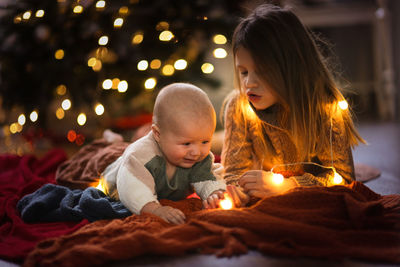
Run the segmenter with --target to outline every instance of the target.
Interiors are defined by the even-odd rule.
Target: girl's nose
[[[247,79],[245,80],[245,84],[246,88],[252,88],[257,87],[258,83],[258,80],[255,74],[250,74],[249,72]]]

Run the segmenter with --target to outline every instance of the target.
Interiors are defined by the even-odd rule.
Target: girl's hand
[[[206,209],[213,209],[218,207],[219,203],[220,200],[224,198],[223,193],[223,191],[217,190],[210,194],[210,195],[207,199],[203,200],[203,208]]]
[[[249,196],[261,198],[278,194],[288,190],[296,186],[294,182],[288,179],[284,179],[282,183],[278,184],[274,183],[273,177],[273,173],[260,170],[251,170],[243,174],[239,180],[239,184]]]
[[[183,212],[181,210],[173,208],[169,206],[161,206],[157,208],[152,212],[152,213],[160,217],[166,221],[173,224],[183,224],[185,221],[185,216]]]
[[[246,205],[250,200],[250,197],[240,188],[236,186],[231,185],[227,185],[227,192],[231,198],[235,207],[242,207]]]

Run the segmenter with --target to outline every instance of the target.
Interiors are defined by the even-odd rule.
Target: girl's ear
[[[160,138],[160,130],[158,126],[154,124],[152,124],[151,129],[153,133],[154,137],[157,142],[159,142]]]

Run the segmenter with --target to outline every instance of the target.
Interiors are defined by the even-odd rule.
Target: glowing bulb
[[[105,1],[101,0],[99,1],[97,1],[96,4],[96,8],[100,9],[105,7],[106,3]]]
[[[279,174],[273,173],[272,180],[275,185],[281,185],[283,183],[284,179],[283,175],[281,174]]]
[[[342,100],[338,102],[339,107],[343,110],[346,110],[348,108],[348,104],[346,100]]]
[[[36,14],[34,15],[37,17],[43,17],[45,13],[44,10],[37,10]]]
[[[224,193],[224,199],[222,199],[219,203],[220,207],[224,210],[228,210],[233,208],[233,202],[232,200],[227,193]]]
[[[127,81],[123,80],[119,82],[118,87],[118,91],[121,93],[126,92],[128,88],[128,84]]]
[[[183,59],[181,59],[177,60],[174,64],[174,68],[178,70],[182,70],[186,68],[187,66],[187,61]]]
[[[68,99],[66,99],[62,101],[61,106],[63,110],[69,110],[71,108],[71,104],[72,105],[70,100]]]
[[[26,120],[26,118],[24,114],[20,114],[18,118],[18,122],[21,126],[25,124]]]
[[[86,117],[85,113],[80,113],[77,118],[77,123],[82,126],[83,125],[86,123]]]
[[[101,60],[96,60],[95,64],[92,66],[93,71],[97,71],[96,72],[101,70],[102,66],[102,64]]]
[[[142,60],[138,62],[137,67],[138,70],[143,71],[147,69],[148,67],[148,61],[146,60]]]
[[[161,32],[159,36],[159,40],[164,41],[170,41],[174,36],[172,32],[166,30],[166,31]]]
[[[100,116],[101,115],[103,114],[105,110],[103,105],[99,103],[95,106],[95,113]]]
[[[214,50],[213,53],[214,57],[217,58],[225,58],[227,55],[227,53],[225,49],[222,48],[218,48]]]
[[[335,171],[334,173],[333,182],[333,183],[337,185],[338,184],[340,184],[344,181],[343,180],[342,176]]]
[[[214,66],[210,63],[205,63],[201,66],[201,71],[202,69],[203,73],[208,74],[212,73],[214,70]]]
[[[65,114],[64,110],[62,108],[58,108],[56,111],[56,117],[60,120],[64,118]]]
[[[108,90],[112,88],[112,81],[111,79],[107,79],[103,81],[102,86],[104,90]]]
[[[63,59],[64,57],[64,50],[62,49],[58,49],[55,53],[55,58],[59,60]]]
[[[82,13],[83,9],[84,8],[80,5],[78,5],[73,8],[73,12],[77,14],[80,13]]]
[[[226,37],[224,35],[218,34],[214,36],[213,39],[214,43],[219,44],[225,44],[227,41]]]
[[[170,76],[173,75],[173,74],[175,71],[174,67],[170,64],[165,65],[162,69],[162,74],[166,76]]]
[[[125,6],[123,6],[119,9],[119,13],[122,14],[128,14],[129,10],[129,8]]]
[[[66,89],[67,89],[65,85],[61,84],[62,85],[57,86],[56,91],[57,94],[61,96],[64,95],[65,95],[66,91]]]
[[[68,141],[73,142],[75,141],[77,136],[75,131],[74,130],[70,130],[69,132],[68,130],[67,137]]]
[[[165,21],[163,21],[159,22],[156,26],[156,30],[159,31],[168,30],[169,28],[169,23]]]
[[[98,43],[100,45],[107,45],[108,41],[108,36],[103,36],[99,38]]]
[[[29,118],[30,116],[30,120],[33,122],[37,121],[38,117],[38,112],[34,110],[34,111],[31,112]]]
[[[143,33],[141,32],[136,32],[132,39],[132,44],[137,45],[135,44],[140,44],[143,40]]]
[[[23,13],[22,17],[23,19],[28,20],[31,16],[31,11],[25,11],[27,12]]]
[[[156,86],[157,82],[155,78],[150,78],[146,80],[144,85],[146,89],[150,90],[154,88]]]
[[[97,189],[103,192],[105,192],[105,184],[104,179],[102,179],[100,178],[98,185],[96,187]]]
[[[112,81],[112,87],[110,88],[114,89],[118,89],[118,86],[120,82],[120,79],[118,78],[113,78]]]
[[[117,28],[122,26],[124,21],[123,20],[122,18],[118,18],[114,20],[114,27],[116,27]]]
[[[93,67],[96,63],[97,59],[95,57],[91,57],[90,59],[89,57],[88,63],[87,63],[89,67]]]
[[[150,66],[151,69],[159,69],[161,66],[161,61],[159,59],[155,59],[151,61]]]

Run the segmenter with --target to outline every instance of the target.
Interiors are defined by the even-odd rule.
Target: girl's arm
[[[228,185],[229,184],[236,184],[241,175],[246,171],[251,169],[253,165],[252,150],[252,144],[245,134],[246,125],[245,124],[243,118],[234,118],[237,97],[233,97],[228,101],[224,116],[224,126],[225,130],[221,161],[225,169],[224,177]]]

